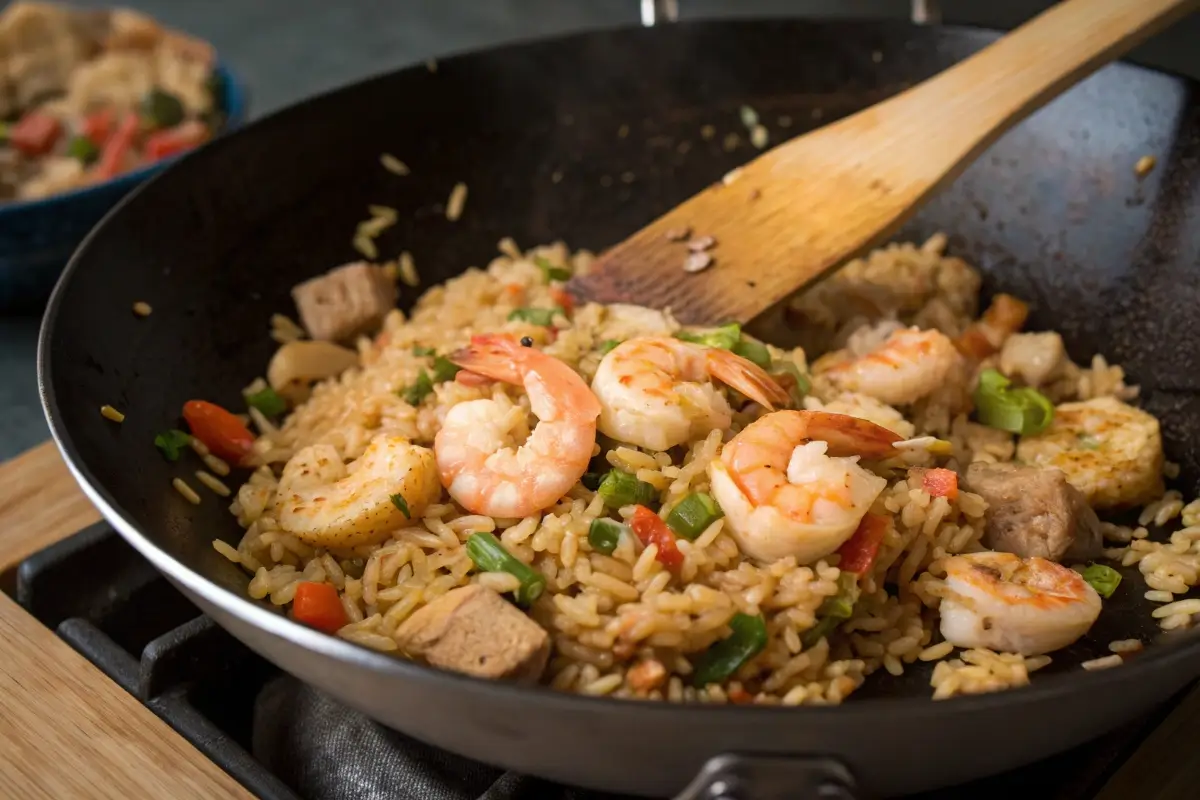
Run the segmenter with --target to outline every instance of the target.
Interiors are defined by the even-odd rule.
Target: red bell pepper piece
[[[293,599],[292,616],[297,621],[327,633],[333,634],[348,622],[346,613],[335,587],[328,583],[300,582],[297,586]]]
[[[190,400],[183,406],[183,416],[193,435],[198,439],[216,456],[238,465],[251,452],[255,437],[238,417],[216,404],[200,400]]]
[[[550,295],[555,303],[562,308],[566,316],[570,318],[573,314],[575,306],[574,299],[571,294],[561,287],[557,286],[553,286],[549,290]]]
[[[52,149],[62,132],[62,125],[59,119],[52,115],[34,110],[25,114],[10,130],[9,137],[13,146],[27,156],[43,156]]]
[[[122,172],[126,165],[126,157],[130,151],[139,128],[139,120],[133,113],[125,115],[120,124],[107,140],[101,150],[100,156],[93,170],[93,175],[100,180],[106,180],[114,177]]]
[[[115,121],[115,111],[111,108],[105,108],[88,114],[84,119],[81,128],[80,133],[91,141],[99,148],[103,148],[113,132]]]
[[[840,556],[839,569],[845,572],[851,572],[861,575],[868,571],[874,563],[890,520],[885,516],[867,513],[853,534],[837,551]]]
[[[957,474],[950,470],[942,468],[936,468],[925,471],[922,477],[922,489],[932,497],[945,497],[948,501],[953,502],[958,498],[958,487]]]
[[[666,524],[654,511],[644,506],[637,505],[629,523],[633,532],[646,547],[652,544],[657,545],[657,560],[670,570],[675,572],[682,565],[683,557],[676,544],[675,535]]]
[[[188,120],[174,127],[156,132],[147,137],[144,148],[146,158],[150,161],[157,161],[193,149],[206,141],[209,135],[208,128],[198,120]]]

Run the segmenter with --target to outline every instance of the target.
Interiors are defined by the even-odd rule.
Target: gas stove
[[[262,800],[472,800],[516,800],[520,798],[560,798],[564,800],[613,800],[615,796],[580,790],[505,771],[444,752],[386,728],[286,674],[245,647],[198,610],[105,523],[98,523],[26,559],[16,570],[15,591],[21,605]],[[1086,745],[1010,773],[909,798],[913,800],[1008,797],[1020,794],[1053,800],[1092,800],[1177,703],[1173,702],[1146,717]]]

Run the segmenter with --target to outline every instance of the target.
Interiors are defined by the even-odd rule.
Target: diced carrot
[[[727,695],[730,702],[741,705],[753,703],[753,695],[743,688],[739,686],[728,691]]]
[[[24,115],[10,130],[9,137],[13,146],[27,156],[43,156],[52,149],[62,132],[62,125],[59,119],[49,114],[34,110]]]
[[[183,409],[183,416],[193,435],[203,443],[212,453],[225,460],[239,465],[251,451],[255,437],[240,419],[233,414],[218,405],[203,400],[192,400],[185,403]]]
[[[997,350],[988,337],[979,323],[973,323],[961,334],[955,342],[957,349],[967,357],[980,361],[994,354]]]
[[[130,151],[139,128],[139,120],[135,114],[130,113],[125,116],[118,127],[108,139],[102,149],[98,160],[92,171],[94,176],[100,180],[107,180],[121,173],[126,166],[126,157]]]
[[[493,382],[491,378],[468,370],[462,369],[455,375],[455,381],[463,386],[472,387],[480,387],[488,385]]]
[[[855,532],[837,551],[840,556],[839,568],[843,571],[863,574],[868,571],[874,562],[890,521],[886,516],[870,513],[866,513]]]
[[[147,160],[154,161],[173,156],[194,148],[206,141],[209,135],[208,127],[198,120],[188,120],[172,128],[155,132],[146,138],[144,152]]]
[[[552,286],[549,290],[551,296],[555,303],[562,308],[567,317],[571,317],[574,311],[574,299],[571,294],[561,287],[557,286]]]
[[[637,505],[629,523],[633,532],[646,547],[652,544],[657,545],[657,560],[669,570],[676,571],[682,565],[683,557],[676,544],[675,535],[657,513],[644,506]]]
[[[922,477],[922,489],[932,497],[945,497],[948,501],[953,502],[958,498],[958,485],[957,474],[949,469],[939,468],[933,468],[925,471]]]
[[[80,133],[98,147],[103,147],[112,133],[115,123],[115,111],[111,108],[105,108],[88,114],[84,119],[81,128]]]
[[[1006,338],[1022,328],[1028,316],[1029,310],[1028,305],[1022,301],[1008,294],[997,294],[983,316],[983,321],[1002,334],[1002,338]]]
[[[296,621],[331,634],[335,632],[349,622],[335,587],[327,583],[299,582],[293,598],[292,615]]]

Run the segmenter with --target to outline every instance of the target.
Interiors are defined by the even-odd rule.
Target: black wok
[[[175,425],[182,402],[197,395],[231,406],[272,354],[268,317],[291,308],[288,290],[295,283],[354,257],[350,236],[369,202],[395,206],[401,221],[380,240],[383,253],[412,250],[427,286],[491,258],[502,235],[527,245],[563,237],[573,245],[601,250],[751,156],[746,145],[729,154],[720,144],[725,133],[741,130],[737,109],[751,104],[778,134],[794,133],[859,109],[938,71],[991,41],[992,32],[885,24],[778,22],[710,23],[593,33],[468,55],[383,76],[289,108],[187,158],[124,202],[83,244],[55,292],[41,336],[41,393],[55,437],[85,490],[125,537],[225,628],[283,668],[388,725],[459,754],[566,783],[637,794],[678,793],[711,758],[722,753],[785,756],[780,762],[732,761],[750,782],[762,778],[790,797],[809,781],[837,780],[839,762],[852,772],[862,794],[897,794],[951,784],[1029,762],[1098,735],[1168,697],[1200,672],[1200,639],[1189,633],[1161,638],[1133,570],[1092,632],[1024,690],[936,703],[929,701],[928,672],[916,666],[900,681],[878,674],[842,708],[685,707],[590,699],[473,680],[412,665],[309,630],[245,598],[246,577],[210,547],[214,535],[235,542],[241,531],[212,496],[194,508],[169,488],[182,466],[166,464],[151,443],[155,433]],[[1061,330],[1076,361],[1100,352],[1127,366],[1147,408],[1163,421],[1168,458],[1182,464],[1181,489],[1194,496],[1200,468],[1199,350],[1200,122],[1193,83],[1132,66],[1108,67],[1007,135],[904,231],[911,238],[948,230],[954,251],[983,268],[988,291],[1003,289],[1033,302],[1032,326]],[[1078,662],[1106,653],[1107,642],[1133,636],[1153,645],[1120,669],[1085,674]],[[439,210],[457,180],[471,187],[465,215],[454,225]],[[399,154],[414,170],[402,180],[379,167],[380,152]],[[1139,183],[1131,166],[1148,152],[1158,156],[1159,168]],[[126,411],[124,425],[113,425],[96,412],[106,402]],[[154,306],[148,320],[129,313],[136,299]],[[698,132],[711,122],[720,133],[710,142]]]

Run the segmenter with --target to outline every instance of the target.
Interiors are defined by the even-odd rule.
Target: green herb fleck
[[[609,339],[604,341],[600,344],[599,349],[602,355],[606,355],[622,343],[622,340]]]
[[[400,392],[400,396],[408,403],[413,406],[417,406],[429,395],[433,392],[433,383],[430,377],[423,368],[419,373],[418,377],[415,383]]]
[[[189,445],[191,438],[189,434],[177,429],[173,429],[155,436],[154,445],[163,453],[164,457],[173,462],[178,460],[183,449]]]
[[[560,307],[556,306],[551,308],[542,308],[526,307],[515,309],[508,316],[508,321],[521,321],[540,326],[547,327],[551,325],[555,315],[564,313]]]
[[[392,502],[404,515],[407,519],[411,519],[411,515],[408,504],[403,496],[397,493],[390,496]]]
[[[417,357],[426,357],[435,355],[436,352],[434,348],[419,346],[414,346],[412,349],[412,354]]]
[[[554,281],[564,282],[570,279],[572,273],[567,269],[553,266],[545,257],[538,256],[534,258],[534,262],[542,272],[547,282]]]
[[[275,418],[287,411],[287,403],[281,396],[270,387],[266,387],[259,391],[246,395],[246,400],[249,405],[255,408],[269,418]]]
[[[434,373],[432,379],[434,383],[438,383],[453,380],[461,368],[443,356],[438,356],[434,358],[433,369]]]

